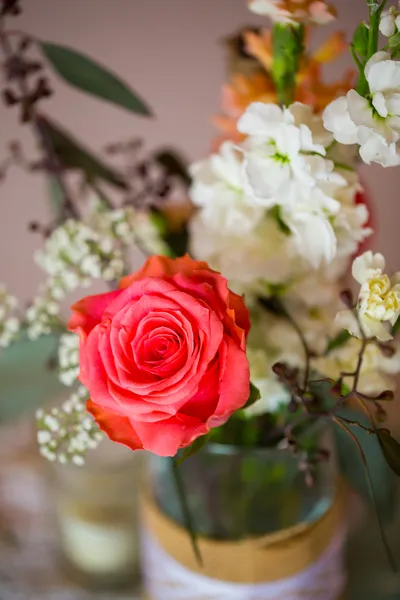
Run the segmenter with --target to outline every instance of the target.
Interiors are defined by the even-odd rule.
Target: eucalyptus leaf
[[[164,149],[154,154],[154,160],[164,168],[168,174],[178,178],[188,186],[191,182],[191,178],[189,174],[187,162],[179,153],[172,149]]]
[[[39,40],[40,47],[44,55],[58,75],[63,78],[66,82],[79,89],[94,96],[115,104],[124,108],[131,112],[149,117],[152,113],[149,107],[139,95],[130,89],[128,85],[110,70],[82,53],[65,46]]]
[[[382,451],[387,463],[396,475],[400,476],[400,445],[398,441],[393,438],[388,430],[384,429],[379,429],[377,433],[379,441]]]
[[[78,170],[83,172],[88,181],[95,181],[100,179],[121,189],[127,189],[127,186],[122,176],[115,170],[107,165],[60,126],[48,118],[41,115],[39,119],[40,128],[47,137],[62,166],[66,169]]]

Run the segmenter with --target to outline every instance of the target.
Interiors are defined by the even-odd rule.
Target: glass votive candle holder
[[[88,453],[85,464],[81,467],[73,465],[54,465],[52,483],[54,494],[54,509],[60,549],[63,561],[71,575],[86,586],[98,588],[116,588],[135,584],[139,579],[139,557],[138,542],[137,499],[140,482],[141,453],[133,451],[104,439],[97,449]]]

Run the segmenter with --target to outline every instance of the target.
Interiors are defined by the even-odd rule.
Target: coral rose
[[[181,448],[187,446],[214,427],[221,425],[238,409],[244,406],[249,396],[249,369],[246,354],[246,337],[250,327],[248,311],[242,299],[228,289],[226,279],[202,262],[193,261],[188,255],[176,260],[159,256],[150,257],[139,271],[123,279],[118,290],[85,298],[73,306],[69,329],[80,334],[80,380],[90,391],[88,409],[102,429],[113,440],[134,449],[145,449],[162,456],[173,456]]]

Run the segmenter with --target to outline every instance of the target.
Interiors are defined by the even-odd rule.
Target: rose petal
[[[143,444],[143,448],[160,456],[175,456],[178,450],[191,444],[195,439],[204,434],[208,433],[208,427],[202,422],[192,417],[183,415],[179,415],[161,423],[163,424],[153,423],[135,422],[135,429]]]
[[[73,313],[68,323],[68,329],[73,332],[82,332],[86,337],[90,332],[102,319],[104,312],[111,303],[121,294],[121,290],[117,290],[106,293],[97,295],[87,296],[70,307]]]
[[[141,280],[148,277],[157,278],[161,278],[167,276],[171,277],[177,273],[191,274],[193,271],[200,270],[210,270],[206,262],[196,261],[190,258],[191,257],[187,254],[182,257],[174,259],[164,256],[156,256],[156,255],[149,257],[141,269],[135,273],[134,273],[123,278],[120,282],[120,288],[124,289],[130,286],[133,282]]]
[[[245,351],[238,347],[232,339],[225,335],[220,351],[220,383],[219,387],[220,393],[219,401],[214,414],[208,422],[211,428],[223,424],[237,410],[243,407],[249,398],[250,390],[249,384],[250,380],[249,364]]]
[[[122,444],[134,450],[143,449],[142,443],[135,431],[129,418],[120,415],[106,410],[89,399],[86,407],[88,411],[94,418],[99,427],[111,440]]]

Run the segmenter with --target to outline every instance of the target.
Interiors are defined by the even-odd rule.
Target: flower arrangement
[[[357,160],[387,167],[399,166],[400,110],[399,14],[394,6],[385,12],[386,0],[368,1],[369,21],[358,25],[350,47],[359,76],[349,72],[341,83],[325,84],[321,66],[346,48],[342,34],[334,34],[314,55],[308,51],[309,29],[333,21],[336,12],[326,1],[249,0],[249,9],[272,20],[273,30],[242,33],[241,40],[253,68],[235,74],[223,91],[224,116],[215,118],[224,135],[215,142],[212,155],[190,166],[190,197],[196,211],[189,213],[179,251],[155,224],[156,209],[140,215],[134,205],[112,210],[102,201],[86,222],[72,214],[50,233],[38,261],[48,275],[46,286],[27,313],[28,330],[33,338],[59,325],[57,301],[97,277],[110,283],[110,291],[86,297],[73,305],[68,330],[60,340],[60,377],[67,385],[79,380],[83,386],[62,409],[49,414],[39,411],[39,445],[48,459],[82,464],[85,451],[97,443],[100,429],[113,441],[171,458],[187,527],[196,549],[195,523],[191,519],[179,475],[179,463],[210,442],[238,448],[275,448],[300,456],[307,483],[312,485],[316,467],[330,457],[324,448],[302,446],[302,434],[314,422],[330,420],[347,433],[365,460],[354,427],[376,437],[390,468],[400,476],[400,446],[384,424],[386,413],[383,404],[394,396],[393,375],[400,372],[400,348],[396,336],[400,306],[400,275],[386,276],[384,256],[360,249],[371,234],[370,218],[357,171]],[[9,342],[19,329],[11,313],[13,300],[4,295],[0,339]],[[135,243],[149,256],[143,267],[130,275],[125,259],[129,247]],[[353,278],[361,285],[356,300],[342,282],[352,262]],[[356,403],[368,417],[368,423],[348,417],[345,408]],[[387,37],[381,50],[379,30]]]

